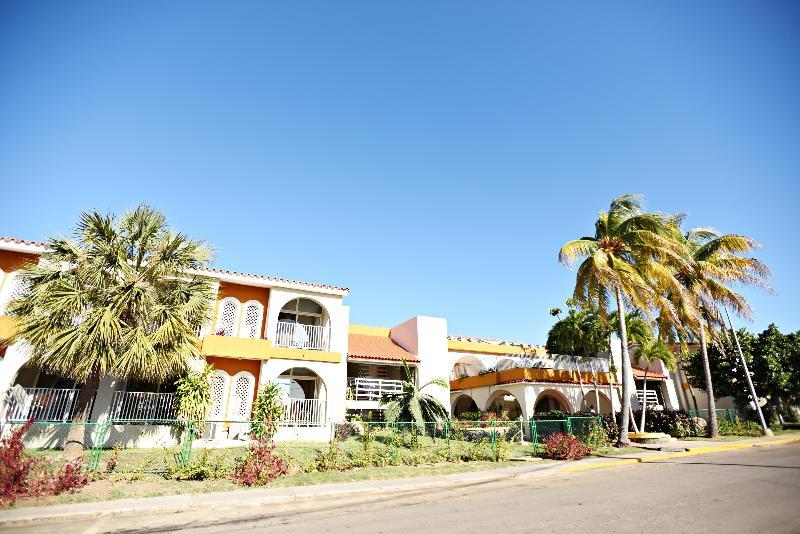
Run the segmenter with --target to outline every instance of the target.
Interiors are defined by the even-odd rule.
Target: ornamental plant
[[[278,427],[278,423],[283,416],[283,402],[284,392],[278,384],[271,382],[266,382],[260,389],[252,410],[252,424],[251,435],[257,439],[272,439]]]
[[[251,444],[245,457],[239,460],[231,477],[234,482],[247,486],[264,486],[288,472],[288,465],[286,461],[275,453],[275,443],[265,439],[258,439]]]
[[[570,434],[560,433],[555,433],[546,437],[543,442],[545,446],[545,456],[550,459],[559,460],[578,460],[588,455],[591,450],[589,446],[583,443],[576,437]]]
[[[213,371],[213,367],[205,363],[203,369],[198,372],[190,372],[176,382],[177,417],[181,420],[197,422],[205,420],[212,401],[211,384],[210,378]],[[195,428],[195,437],[200,437],[200,428]]]

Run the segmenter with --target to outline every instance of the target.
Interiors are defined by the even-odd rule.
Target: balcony
[[[348,379],[348,408],[361,409],[377,408],[383,395],[387,394],[398,393],[402,391],[402,380],[363,378],[354,378],[352,377]]]
[[[325,326],[306,325],[290,322],[278,321],[274,343],[276,347],[303,349],[311,350],[328,351],[330,346],[330,328]]]
[[[177,406],[175,402],[175,395],[171,393],[156,393],[125,391],[118,391],[113,394],[110,413],[113,421],[127,420],[142,421],[169,420],[175,418]]]

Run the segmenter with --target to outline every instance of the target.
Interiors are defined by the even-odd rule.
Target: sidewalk
[[[285,504],[311,500],[320,500],[380,494],[399,494],[457,487],[467,487],[505,480],[583,471],[664,460],[681,457],[730,451],[757,446],[766,446],[800,442],[800,435],[791,437],[757,438],[733,442],[679,442],[678,446],[690,449],[679,452],[644,451],[630,455],[593,458],[576,462],[525,462],[522,466],[437,476],[316,485],[286,488],[265,488],[203,494],[190,494],[60,505],[18,508],[0,512],[0,528],[39,522],[159,513],[169,513],[216,507],[250,507]]]

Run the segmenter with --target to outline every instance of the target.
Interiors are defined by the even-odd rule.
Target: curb
[[[791,443],[800,441],[800,437],[793,437],[789,438],[782,438],[766,441],[742,443],[735,443],[727,445],[720,445],[700,447],[688,451],[662,454],[635,458],[631,458],[616,460],[611,460],[606,462],[566,467],[561,469],[561,472],[569,473],[600,469],[610,468],[632,464],[657,462],[663,460],[724,452],[754,447],[761,447]]]
[[[280,505],[316,499],[328,499],[340,497],[353,497],[365,494],[379,495],[386,494],[404,494],[427,490],[476,486],[511,479],[525,479],[554,470],[563,464],[555,463],[524,468],[514,467],[503,470],[517,470],[509,473],[502,470],[478,471],[444,476],[378,480],[349,483],[312,485],[284,488],[266,488],[204,494],[183,494],[168,496],[46,506],[20,508],[0,512],[0,528],[69,520],[80,520],[128,516],[134,514],[176,513],[201,509],[216,506],[235,507],[253,507],[267,505]]]

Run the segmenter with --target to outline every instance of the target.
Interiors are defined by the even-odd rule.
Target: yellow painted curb
[[[800,436],[796,437],[784,438],[760,442],[734,443],[726,445],[722,445],[703,447],[688,451],[669,453],[653,456],[629,459],[612,460],[607,462],[566,467],[560,471],[568,473],[607,468],[618,467],[618,466],[639,463],[647,463],[670,459],[737,450],[746,448],[768,446],[796,442],[800,441]]]

